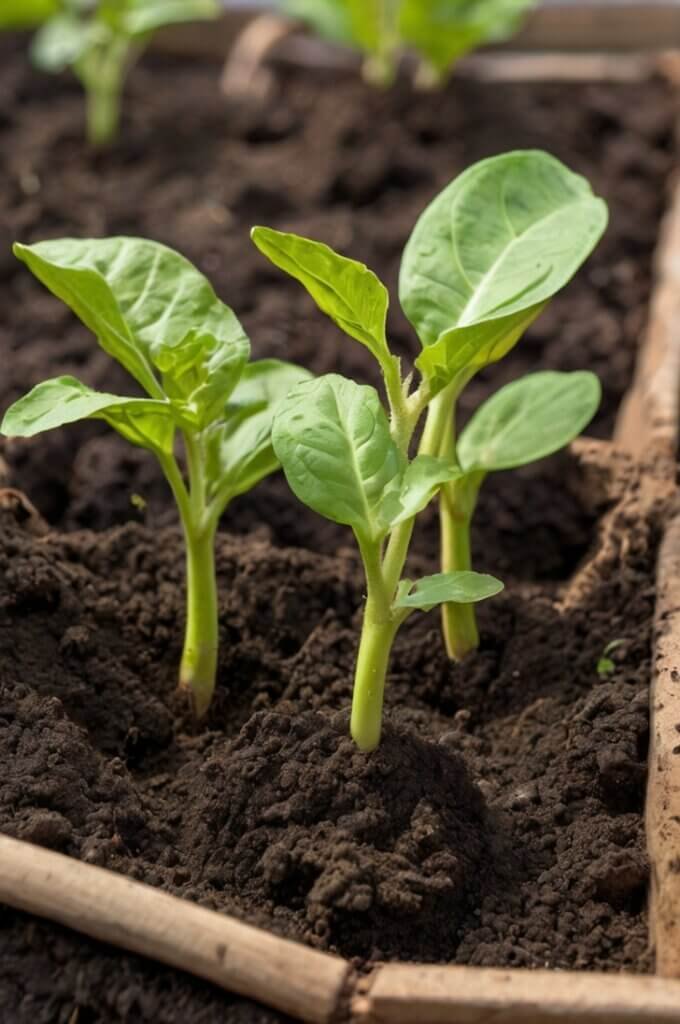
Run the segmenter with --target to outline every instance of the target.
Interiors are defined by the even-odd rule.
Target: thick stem
[[[201,717],[208,709],[215,689],[218,651],[218,605],[215,566],[215,534],[213,528],[196,532],[185,522],[184,527],[186,546],[186,585],[187,593],[185,638],[179,680],[180,689],[187,692],[197,717]]]
[[[127,40],[116,38],[104,45],[90,52],[76,68],[86,93],[86,126],[88,143],[96,147],[103,147],[108,145],[117,137],[119,130],[122,93],[126,72],[132,57],[132,50]]]
[[[120,116],[120,91],[100,84],[92,84],[86,88],[86,128],[88,142],[95,147],[103,147],[111,143],[118,136]]]
[[[355,673],[351,719],[351,734],[358,747],[365,752],[373,751],[380,742],[385,682],[392,646],[398,625],[390,617],[385,621],[369,596],[366,605]]]
[[[470,519],[457,519],[445,493],[441,491],[440,506],[441,565],[442,572],[466,571],[471,569]],[[479,646],[479,637],[474,604],[464,604],[446,603],[441,606],[442,627],[447,653],[452,660],[460,661]]]

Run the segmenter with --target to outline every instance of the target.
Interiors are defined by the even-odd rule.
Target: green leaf
[[[63,13],[47,21],[36,34],[31,44],[31,58],[36,66],[42,70],[56,73],[72,66],[102,40],[102,26],[91,20],[87,20],[70,13]]]
[[[570,279],[601,237],[607,222],[606,204],[594,196],[588,183],[550,155],[537,151],[519,151],[481,161],[461,174],[428,207],[419,220],[405,249],[400,276],[400,299],[405,312],[425,346],[432,345],[448,332],[448,347],[455,347],[462,339],[453,331],[474,326],[497,333],[501,325],[508,341],[494,346],[507,351],[518,339],[524,326],[539,313],[542,306]],[[473,348],[478,353],[484,346],[477,340]]]
[[[251,234],[254,243],[271,262],[302,283],[322,311],[328,315],[343,331],[366,346],[381,364],[391,358],[386,339],[386,320],[389,298],[386,288],[365,265],[341,256],[323,243],[262,227],[255,227]]]
[[[545,371],[528,375],[501,388],[478,409],[461,434],[457,450],[461,466],[466,473],[478,471],[486,472],[514,468],[537,460],[558,451],[580,434],[595,414],[601,400],[601,386],[596,375],[585,371],[566,373]]]
[[[332,374],[300,384],[291,391],[275,416],[272,435],[274,448],[292,490],[301,501],[326,518],[351,526],[361,541],[374,541],[387,532],[378,512],[384,493],[400,480],[405,469],[404,460],[390,435],[389,424],[376,389]]]
[[[28,28],[45,21],[57,13],[59,9],[58,0],[3,0],[0,4],[0,29],[13,29]]]
[[[415,516],[428,504],[441,484],[451,481],[461,475],[461,469],[453,462],[427,455],[418,455],[407,467],[400,481],[395,483],[395,488],[384,495],[379,512],[381,517],[390,529],[402,522]]]
[[[41,382],[8,409],[0,426],[0,433],[10,437],[32,437],[42,432],[85,419],[103,419],[132,443],[154,450],[171,454],[175,426],[169,404],[162,401],[124,397],[95,391],[73,377],[64,376]]]
[[[356,43],[349,4],[341,0],[282,0],[281,6],[285,14],[292,18],[298,19],[307,23],[322,37],[331,41],[349,45]]]
[[[280,405],[294,386],[311,377],[308,371],[295,365],[276,360],[262,360],[248,365],[231,397],[223,419],[211,429],[206,444],[206,451],[209,480],[215,481],[214,492],[224,503],[254,487],[262,478],[279,468],[279,464],[272,446],[271,435],[273,418]]]
[[[503,590],[503,583],[492,576],[471,571],[456,571],[447,573],[442,573],[423,578],[417,582],[411,592],[399,594],[394,603],[394,608],[415,608],[428,611],[437,605],[445,603],[468,604],[475,603],[494,596]]]
[[[164,398],[167,393],[184,406],[186,415],[203,424],[220,413],[249,356],[249,342],[233,312],[217,298],[210,284],[190,262],[170,248],[148,240],[122,237],[90,240],[63,239],[27,246],[16,243],[13,251],[46,287],[66,303],[97,337],[104,351],[118,360],[153,398]],[[163,372],[163,387],[155,370]]]
[[[484,42],[497,41],[507,37],[518,28],[522,14],[537,1],[535,0],[439,0],[401,0],[399,18],[399,31],[403,40],[417,50],[440,73],[449,69],[455,61]]]
[[[453,381],[458,381],[460,385],[464,384],[482,368],[499,360],[512,349],[527,328],[540,314],[546,304],[538,304],[521,313],[465,327],[451,329],[443,333],[437,341],[424,347],[415,361],[416,367],[428,381],[431,397],[435,395]]]

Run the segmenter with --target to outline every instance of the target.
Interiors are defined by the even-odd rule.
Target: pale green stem
[[[443,488],[440,497],[441,572],[467,571],[471,569],[470,517],[457,518],[457,509],[447,488]],[[479,646],[479,637],[474,604],[445,603],[441,607],[442,628],[447,652],[451,659],[460,661]]]
[[[125,77],[131,61],[131,50],[129,42],[124,39],[115,38],[104,47],[99,47],[85,58],[76,68],[86,93],[86,114],[87,136],[89,143],[96,147],[103,147],[109,144],[117,137],[119,130],[122,96]]]
[[[211,515],[206,505],[206,485],[204,467],[204,455],[200,441],[190,435],[184,435],[189,475],[190,489],[188,493],[174,457],[161,457],[161,464],[175,496],[180,513],[185,538],[186,558],[186,619],[184,645],[179,674],[179,688],[188,695],[196,716],[201,717],[208,709],[215,689],[219,636],[217,588],[215,566],[215,537],[217,517]]]

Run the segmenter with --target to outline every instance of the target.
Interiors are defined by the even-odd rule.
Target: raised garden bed
[[[414,621],[397,643],[384,746],[368,760],[344,738],[362,579],[346,533],[305,513],[276,478],[231,508],[218,547],[222,641],[219,693],[206,725],[196,729],[173,698],[182,606],[182,554],[170,505],[152,460],[92,426],[4,447],[7,485],[24,491],[38,512],[6,493],[0,537],[1,829],[349,959],[360,971],[386,959],[479,966],[649,972],[644,806],[657,553],[672,498],[668,440],[676,426],[671,414],[653,472],[600,444],[582,444],[568,455],[493,482],[483,496],[475,541],[481,568],[497,569],[509,582],[505,596],[481,611],[482,647],[476,661],[453,669],[444,658],[433,619]],[[125,140],[111,156],[90,157],[81,150],[79,91],[33,77],[16,45],[5,42],[0,83],[6,117],[0,158],[7,187],[2,243],[67,234],[146,233],[190,255],[242,317],[257,354],[293,358],[318,372],[336,369],[373,381],[373,367],[249,246],[246,229],[256,220],[314,235],[368,262],[393,286],[399,252],[418,212],[438,187],[476,158],[513,147],[545,147],[586,175],[612,208],[612,226],[594,258],[507,361],[479,380],[474,398],[531,368],[592,368],[601,376],[606,396],[593,433],[610,438],[649,312],[652,258],[675,156],[676,96],[660,79],[633,84],[505,85],[501,111],[497,86],[457,79],[442,96],[416,97],[403,85],[387,96],[367,92],[352,76],[283,72],[276,103],[228,105],[215,91],[217,69],[180,62],[144,66],[133,76]],[[16,911],[3,912],[1,933],[0,1007],[10,1021],[268,1021],[282,1018],[184,976]],[[75,371],[95,386],[120,387],[86,335],[9,258],[1,257],[0,345],[7,353],[1,405],[47,374]],[[427,569],[434,563],[434,519],[423,530],[415,558]],[[608,642],[620,639],[614,676],[601,679],[596,666]],[[414,356],[406,327],[394,310],[393,333],[406,356]],[[143,515],[129,501],[135,492],[148,502]]]

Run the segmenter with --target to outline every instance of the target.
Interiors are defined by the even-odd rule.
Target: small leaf
[[[280,467],[272,446],[271,435],[273,417],[287,395],[294,386],[311,377],[308,371],[295,365],[276,360],[263,360],[248,364],[230,400],[223,419],[210,431],[206,445],[209,478],[220,483],[215,490],[225,503],[235,496],[249,490],[263,478]]]
[[[102,39],[102,26],[93,21],[87,20],[70,13],[63,13],[48,20],[36,34],[31,44],[31,58],[36,66],[42,70],[50,72],[60,72],[73,65]]]
[[[455,571],[457,572],[442,573],[423,578],[418,581],[409,593],[398,596],[393,605],[397,608],[416,608],[427,611],[442,603],[472,604],[494,596],[503,590],[503,583],[492,576],[471,571]]]
[[[233,312],[217,298],[208,281],[188,260],[164,245],[143,239],[123,237],[91,240],[63,239],[26,246],[16,243],[13,251],[46,287],[66,303],[96,336],[105,352],[117,359],[153,398],[163,398],[166,394],[155,372],[162,369],[166,391],[185,405],[187,414],[203,424],[221,411],[249,356],[249,342]]]
[[[446,2],[439,0],[401,0],[399,18],[400,37],[423,55],[438,72],[445,72],[463,55],[485,42],[501,40],[514,32],[518,26],[521,16],[537,0],[468,0],[464,3]]]
[[[327,315],[346,333],[366,346],[381,364],[390,357],[386,336],[386,320],[389,298],[386,288],[365,265],[339,255],[323,243],[261,227],[255,227],[251,234],[254,243],[271,262],[302,283],[322,311]]]
[[[10,437],[32,437],[42,432],[85,419],[103,419],[134,444],[157,451],[171,453],[175,426],[170,405],[166,402],[147,399],[129,398],[94,391],[74,377],[63,376],[45,381],[37,385],[8,409],[0,426],[0,433]]]
[[[351,526],[361,540],[376,540],[387,532],[379,516],[379,507],[385,492],[401,479],[405,467],[403,458],[391,438],[388,420],[375,389],[332,374],[300,384],[291,391],[275,417],[272,435],[274,448],[292,490],[301,501],[320,514],[333,521]]]
[[[461,434],[457,447],[459,461],[465,472],[482,471],[486,472],[514,468],[537,460],[558,451],[578,436],[591,420],[600,403],[601,389],[598,377],[587,371],[567,373],[545,371],[528,375],[501,388],[478,409]]]
[[[396,489],[385,494],[380,506],[380,516],[390,528],[418,514],[429,502],[440,485],[461,476],[461,470],[455,463],[428,455],[418,455],[407,467],[401,480]]]
[[[405,250],[400,275],[400,303],[424,346],[432,345],[448,331],[486,324],[491,328],[490,321],[504,320],[505,352],[517,341],[524,327],[540,312],[540,308],[570,279],[601,237],[607,222],[607,205],[593,194],[588,182],[547,154],[536,151],[519,151],[481,161],[456,178],[429,206],[418,221]],[[459,341],[454,334],[449,343]]]
[[[544,303],[529,308],[522,313],[444,332],[435,343],[424,347],[415,361],[417,369],[428,381],[432,398],[451,383],[457,380],[459,388],[480,370],[504,357],[514,346],[527,328],[542,312]]]

